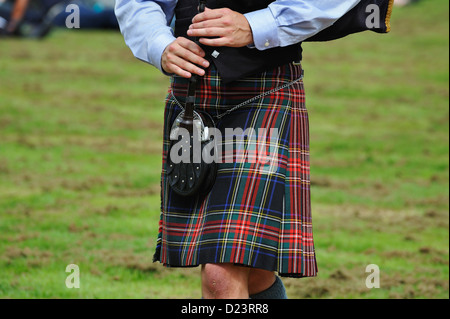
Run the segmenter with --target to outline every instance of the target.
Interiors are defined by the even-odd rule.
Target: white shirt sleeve
[[[358,4],[361,0],[277,0],[270,4],[268,8],[248,13],[245,15],[252,29],[254,40],[254,46],[259,50],[264,50],[276,47],[282,47],[301,42],[313,36],[333,24],[340,18]]]
[[[116,0],[115,11],[121,31],[124,37],[126,43],[133,53],[135,57],[153,65],[163,72],[161,65],[161,57],[166,47],[175,40],[172,29],[169,25],[174,16],[174,12],[177,0]]]

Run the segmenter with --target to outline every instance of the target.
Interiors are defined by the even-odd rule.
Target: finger
[[[189,72],[184,70],[178,66],[173,64],[170,64],[167,69],[167,72],[170,74],[175,74],[185,78],[191,78],[192,74]]]
[[[210,9],[206,8],[205,12],[197,14],[193,19],[192,22],[195,23],[196,23],[208,20],[217,19],[218,19],[224,16],[226,12],[225,9]]]
[[[193,73],[203,76],[205,74],[204,70],[197,66],[198,65],[205,67],[209,67],[209,63],[205,58],[204,60],[205,53],[202,48],[198,46],[195,42],[191,41],[187,38],[179,37],[167,47],[162,56],[162,66],[165,71],[169,73],[174,73],[183,77],[190,78]]]
[[[224,22],[223,23],[223,18],[218,19],[208,20],[205,21],[192,24],[189,26],[189,30],[196,29],[200,29],[216,27],[224,27],[226,26]]]
[[[194,42],[188,39],[180,37],[172,44],[168,47],[168,51],[173,55],[177,56],[187,61],[194,63],[203,67],[209,67],[209,63],[204,57],[206,54],[202,48]],[[169,54],[169,58],[171,57]]]
[[[192,29],[188,30],[187,34],[190,36],[195,37],[222,37],[226,35],[226,28],[212,27],[211,28],[199,29]]]
[[[208,38],[200,38],[199,41],[202,44],[208,46],[212,46],[216,47],[225,46],[233,47],[234,45],[232,41],[229,38],[225,37],[219,37],[221,38],[216,38],[212,39]]]
[[[209,62],[205,59],[195,54],[190,51],[186,50],[185,53],[180,56],[182,58],[187,61],[192,63],[206,68],[209,67]]]
[[[162,66],[165,71],[170,74],[174,73],[181,76],[186,78],[190,78],[192,71],[195,71],[202,75],[204,71],[201,69],[191,64],[183,59],[179,57],[174,54],[170,53],[162,58]]]
[[[206,54],[204,50],[198,45],[194,42],[186,38],[179,38],[178,41],[178,43],[181,47],[186,49],[201,57],[204,57]]]
[[[223,17],[219,19],[208,20],[201,22],[194,23],[190,25],[188,30],[206,29],[211,28],[224,28],[231,27],[233,24],[230,20],[225,17]]]
[[[202,76],[205,74],[205,71],[189,61],[189,60],[184,57],[175,56],[170,58],[170,63],[187,72],[196,74]]]
[[[221,18],[212,19],[196,22],[190,25],[189,29],[198,29],[214,27],[224,27],[229,26],[231,25],[230,21],[230,17],[224,16],[219,17]]]
[[[204,67],[209,67],[209,62],[201,56],[200,56],[196,53],[191,51],[191,50],[185,48],[181,48],[176,54],[176,55],[184,60],[198,65]],[[198,75],[198,72],[194,72],[197,73]]]

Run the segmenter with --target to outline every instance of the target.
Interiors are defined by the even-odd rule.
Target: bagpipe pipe
[[[394,0],[361,0],[357,5],[338,20],[331,26],[323,30],[312,37],[307,39],[305,42],[319,42],[335,40],[348,36],[348,35],[365,31],[371,31],[379,33],[386,33],[390,32],[390,21]]]

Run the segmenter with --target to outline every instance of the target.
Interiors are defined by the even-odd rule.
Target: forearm
[[[27,8],[29,3],[29,0],[16,0],[14,4],[11,16],[11,20],[21,20],[25,14]]]
[[[316,0],[277,0],[269,5],[268,8],[252,12],[245,15],[252,29],[255,47],[260,50],[270,49],[276,47],[282,47],[301,42],[330,26],[361,1],[359,0],[343,0],[341,1],[329,0],[320,1]]]
[[[14,32],[16,29],[18,25],[23,18],[26,12],[29,2],[29,0],[16,0],[13,7],[10,20],[7,27],[7,31],[10,32]]]
[[[177,0],[160,1],[140,0],[116,0],[115,11],[121,31],[124,37],[126,43],[136,57],[137,58],[153,65],[162,71],[161,62],[161,57],[163,52],[168,45],[175,40],[169,24],[172,19]]]

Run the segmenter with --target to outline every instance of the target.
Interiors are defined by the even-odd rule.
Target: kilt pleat
[[[225,116],[215,123],[221,133],[224,146],[229,152],[224,151],[219,164],[216,181],[210,193],[202,198],[187,198],[177,195],[170,189],[166,176],[166,166],[170,146],[169,134],[172,123],[181,111],[173,96],[183,104],[187,90],[188,80],[174,76],[172,80],[169,94],[166,100],[163,153],[163,163],[161,179],[161,214],[159,232],[154,259],[169,267],[193,267],[208,263],[231,263],[278,272],[279,276],[298,277],[316,277],[317,269],[312,229],[310,189],[309,124],[302,80],[264,97]],[[299,78],[302,73],[301,66],[290,64],[228,84],[223,84],[215,68],[210,68],[200,82],[196,97],[196,109],[208,113],[214,117],[222,114],[242,102]],[[257,143],[236,143],[238,127],[246,138]],[[278,134],[269,135],[274,129]]]

